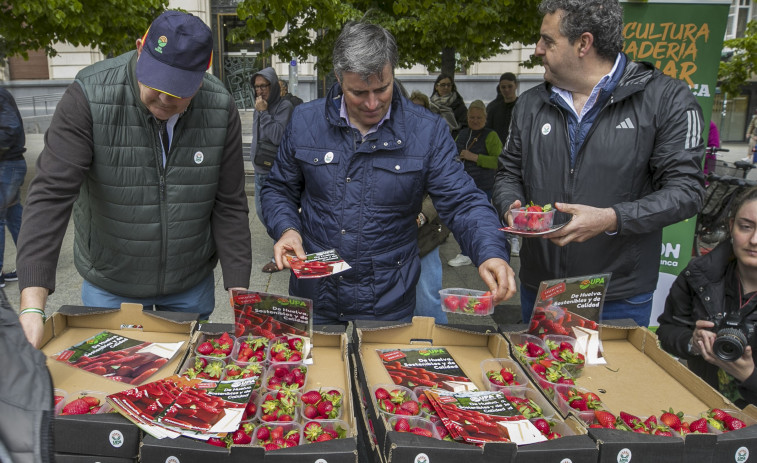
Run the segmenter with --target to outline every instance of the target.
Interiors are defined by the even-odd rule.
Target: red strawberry
[[[726,425],[726,429],[729,431],[732,431],[744,428],[746,426],[745,422],[737,418],[731,416],[727,416],[724,421]]]
[[[672,432],[666,427],[656,427],[653,432],[654,435],[666,436],[671,437],[673,436]]]
[[[532,422],[537,429],[545,436],[550,433],[551,429],[550,425],[549,424],[545,419],[541,418],[539,419],[533,420]]]
[[[329,401],[322,401],[318,404],[317,409],[319,414],[325,417],[331,417],[330,415],[332,412],[334,408],[333,403]]]
[[[236,445],[245,445],[251,443],[252,438],[243,430],[245,429],[240,428],[235,431],[232,435],[232,442]]]
[[[709,431],[706,418],[701,418],[691,422],[689,428],[691,433],[695,433],[693,432],[700,433],[708,433]]]
[[[212,437],[207,440],[207,444],[208,443],[215,446],[222,447],[226,448],[227,446],[226,442],[223,440],[219,438],[215,437]]]
[[[316,442],[321,442],[331,440],[335,438],[329,433],[325,432],[323,433],[317,437]]]
[[[410,430],[410,426],[408,420],[404,418],[400,418],[395,422],[394,429],[396,431],[403,432],[407,432]]]
[[[569,404],[571,408],[581,411],[586,411],[588,410],[588,406],[586,401],[584,397],[579,396],[575,396],[569,399]]]
[[[456,296],[452,295],[448,295],[450,296],[445,297],[443,301],[444,306],[450,311],[454,312],[458,310],[460,307],[460,299]]]
[[[389,392],[384,388],[380,387],[375,389],[374,394],[377,400],[381,400],[390,398]]]
[[[320,435],[322,435],[324,431],[322,426],[319,422],[311,421],[305,425],[304,432],[305,439],[310,442],[315,442]]]
[[[722,410],[717,408],[712,408],[708,414],[711,417],[717,420],[722,421],[728,416],[730,416],[729,414]]]
[[[621,410],[619,415],[622,421],[632,430],[636,432],[647,432],[647,430],[640,418]]]
[[[263,426],[263,427],[258,428],[256,435],[257,439],[261,441],[267,441],[270,437],[270,432],[269,428]]]
[[[80,398],[85,401],[90,407],[94,407],[100,405],[100,401],[97,397],[91,396],[84,396]]]
[[[600,410],[595,410],[594,412],[596,420],[601,427],[615,429],[615,423],[616,419],[614,415],[606,411]]]
[[[214,348],[212,344],[208,341],[202,342],[204,343],[199,344],[197,348],[197,352],[201,355],[209,355],[213,352]]]
[[[428,437],[434,437],[432,431],[424,428],[416,427],[415,428],[411,428],[410,431],[414,434],[423,436]]]
[[[318,415],[318,410],[316,406],[312,405],[306,405],[303,409],[303,416],[307,419],[313,419],[317,417]]]
[[[526,348],[529,357],[538,357],[540,358],[546,355],[546,354],[543,348],[536,344],[531,342],[527,342]]]
[[[664,411],[660,416],[660,420],[659,421],[674,430],[679,431],[681,427],[681,420],[682,412],[676,413],[671,407],[668,411]]]
[[[415,401],[411,400],[406,402],[405,402],[400,405],[399,408],[408,412],[412,415],[418,415],[420,411],[420,409],[419,404]]]
[[[61,412],[61,415],[75,415],[86,414],[90,412],[90,406],[85,400],[81,399],[75,399],[64,406]]]
[[[321,401],[322,397],[319,391],[315,390],[312,390],[305,393],[301,396],[301,401],[306,404],[314,405]]]

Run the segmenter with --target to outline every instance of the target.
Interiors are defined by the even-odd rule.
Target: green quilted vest
[[[75,240],[74,245],[75,266],[84,279],[108,292],[129,297],[151,297],[182,292],[198,284],[215,266],[218,259],[210,225],[226,136],[230,95],[216,77],[206,74],[202,87],[176,125],[165,169],[162,168],[162,152],[157,123],[141,102],[134,72],[136,52],[132,51],[110,60],[106,60],[84,69],[75,77],[89,102],[93,123],[94,156],[92,164],[74,207]]]

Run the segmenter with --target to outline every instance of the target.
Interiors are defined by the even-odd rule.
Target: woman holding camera
[[[706,255],[693,259],[675,281],[667,298],[664,313],[657,319],[660,325],[657,334],[663,348],[671,354],[686,360],[689,368],[737,405],[757,404],[757,377],[753,353],[757,346],[753,328],[757,320],[757,188],[749,188],[734,201],[729,217],[730,239],[723,242]]]

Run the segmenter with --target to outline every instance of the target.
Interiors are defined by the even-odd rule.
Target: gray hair
[[[398,53],[396,41],[392,34],[381,26],[363,22],[348,22],[343,28],[335,43],[333,51],[333,66],[335,75],[341,82],[344,72],[352,72],[357,74],[365,81],[374,76],[381,76],[385,66],[389,64],[393,73],[398,64]]]
[[[591,33],[594,38],[594,46],[602,59],[614,61],[618,53],[622,52],[623,42],[622,32],[623,26],[622,8],[617,0],[543,0],[539,6],[539,10],[542,15],[552,14],[561,10],[562,15],[559,28],[561,34],[565,36],[572,45],[585,32]]]

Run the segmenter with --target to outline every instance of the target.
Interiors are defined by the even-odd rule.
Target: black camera
[[[746,347],[748,346],[754,334],[755,328],[754,323],[743,320],[739,314],[734,313],[723,315],[718,315],[711,320],[715,325],[713,330],[716,334],[716,338],[713,345],[713,353],[720,359],[724,361],[734,361],[743,355]]]

